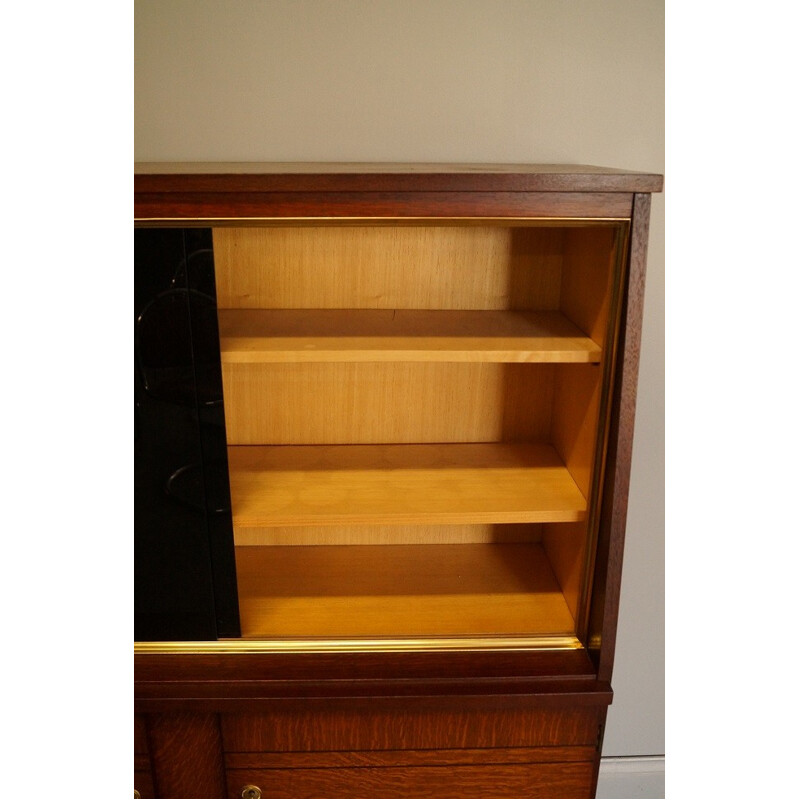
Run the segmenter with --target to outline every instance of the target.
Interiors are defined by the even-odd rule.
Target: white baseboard
[[[623,800],[645,798],[663,799],[665,795],[665,756],[660,756],[603,758],[600,764],[596,797],[611,800]]]

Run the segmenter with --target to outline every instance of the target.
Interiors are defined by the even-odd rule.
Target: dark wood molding
[[[254,192],[250,193],[222,192],[140,192],[135,196],[135,218],[140,223],[151,224],[158,221],[172,225],[195,226],[291,218],[317,219],[340,218],[387,219],[472,217],[561,218],[629,218],[631,211],[632,193],[552,192],[442,192],[426,191],[404,192],[396,190],[381,192]]]
[[[303,163],[212,163],[150,162],[135,165],[135,193],[182,193],[339,192],[582,192],[658,192],[663,188],[662,175],[582,165],[478,164],[401,164],[361,163],[339,164]]]
[[[598,680],[611,681],[617,628],[625,530],[626,526],[640,354],[650,207],[650,194],[636,194],[631,230],[629,266],[621,329],[620,352],[621,358],[614,387],[612,421],[609,441],[607,473],[611,478],[604,487],[597,555],[597,568],[590,622],[590,644],[597,666]]]

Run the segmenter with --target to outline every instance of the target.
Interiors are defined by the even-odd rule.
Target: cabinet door
[[[239,634],[223,417],[210,233],[177,229],[140,229],[135,232],[135,420],[134,427],[135,523],[135,635],[137,640],[203,640]]]

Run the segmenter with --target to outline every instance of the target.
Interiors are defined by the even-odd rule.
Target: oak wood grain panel
[[[147,769],[134,769],[134,789],[139,792],[139,796],[144,800],[157,797],[156,796],[152,775],[148,767]]]
[[[561,764],[496,765],[491,763],[471,766],[447,766],[281,770],[228,770],[228,797],[241,797],[242,786],[257,784],[268,798],[347,798],[358,797],[381,798],[502,798],[572,798],[591,797],[593,762],[578,762]]]
[[[225,796],[225,778],[219,717],[215,714],[180,712],[176,713],[150,714],[146,717],[151,759],[157,796],[164,798],[217,798]]]
[[[596,756],[596,747],[588,746],[554,746],[530,748],[500,748],[484,749],[472,748],[458,749],[325,751],[301,752],[265,752],[225,753],[226,769],[320,768],[453,765],[451,766],[487,763],[504,764],[553,763],[576,761],[590,761]]]
[[[522,309],[553,310],[558,308],[561,252],[564,232],[561,228],[514,228],[498,226],[448,226],[400,227],[349,226],[215,228],[213,235],[218,306],[222,308],[327,309]]]
[[[542,218],[630,218],[633,195],[628,193],[554,192],[398,192],[390,190],[385,192],[255,192],[243,194],[232,192],[136,192],[134,204],[135,219],[139,225],[200,226],[241,225],[250,220],[257,225],[263,224],[263,220],[276,218],[293,219],[324,218],[410,219],[423,218],[435,219],[503,217]]]
[[[236,553],[242,638],[279,639],[298,637],[335,638],[503,635],[552,635],[573,633],[574,623],[541,547],[535,544],[394,546],[238,547]]]
[[[380,444],[546,440],[550,426],[554,364],[424,363],[311,363],[289,364],[223,364],[222,370],[227,441],[231,445],[291,445]]]
[[[390,713],[365,709],[322,712],[298,710],[293,712],[274,711],[254,714],[224,714],[221,718],[225,752],[301,752],[355,750],[440,749],[567,746],[596,746],[601,709],[594,707],[534,710],[497,707],[494,711],[484,710],[419,711],[408,702],[405,708],[398,708]]]
[[[601,349],[558,312],[324,309],[281,310],[267,309],[219,309],[219,319],[221,358],[223,363],[395,361],[451,361],[550,363],[597,363],[600,359]]]
[[[144,715],[140,714],[134,714],[134,752],[137,754],[147,754],[148,750],[146,734],[145,719]]]
[[[437,526],[420,524],[412,525],[361,526],[357,525],[327,526],[316,527],[312,526],[236,528],[234,532],[236,546],[276,546],[289,545],[302,546],[325,545],[381,545],[539,542],[541,538],[541,525],[532,524],[486,525],[457,525]]]
[[[584,519],[587,503],[555,452],[549,445],[517,444],[446,444],[442,445],[364,445],[304,447],[228,447],[233,527],[292,526],[354,524],[448,524],[566,522]]]

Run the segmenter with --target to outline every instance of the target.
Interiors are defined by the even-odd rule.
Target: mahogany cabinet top
[[[351,192],[413,191],[430,192],[661,192],[663,183],[662,175],[582,165],[419,163],[346,163],[142,162],[135,165],[135,193],[166,192],[287,192],[328,191]]]

